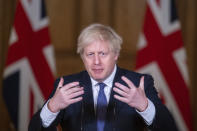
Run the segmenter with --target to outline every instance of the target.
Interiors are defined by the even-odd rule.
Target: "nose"
[[[100,64],[100,58],[98,54],[97,53],[94,57],[94,64],[96,65]]]

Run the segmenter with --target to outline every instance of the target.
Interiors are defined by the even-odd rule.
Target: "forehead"
[[[96,41],[92,42],[85,47],[84,50],[85,51],[106,51],[110,50],[110,43],[106,41],[104,41],[98,40],[100,41]]]

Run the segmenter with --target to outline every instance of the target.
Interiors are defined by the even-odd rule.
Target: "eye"
[[[100,52],[99,55],[102,56],[106,56],[108,54],[105,52]]]
[[[88,55],[86,56],[93,56],[95,54],[91,52],[86,54]]]
[[[103,55],[103,56],[107,54],[103,52],[100,54]]]

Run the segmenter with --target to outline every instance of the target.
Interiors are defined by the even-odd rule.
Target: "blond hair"
[[[119,54],[119,53],[121,49],[122,39],[111,27],[100,24],[91,24],[91,25],[82,30],[81,34],[79,35],[78,40],[77,53],[82,54],[83,52],[85,47],[90,44],[94,41],[105,41],[109,43],[110,45],[110,50],[115,52],[115,53]]]

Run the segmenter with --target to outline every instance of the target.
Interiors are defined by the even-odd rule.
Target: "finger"
[[[78,97],[70,100],[70,104],[72,104],[80,101],[84,98],[80,97]]]
[[[143,89],[144,91],[144,76],[142,76],[140,80],[140,83],[139,88]]]
[[[59,83],[58,84],[58,88],[61,88],[63,86],[64,80],[61,76]]]
[[[124,97],[128,97],[128,94],[121,90],[117,88],[113,88],[114,91],[120,95]]]
[[[85,93],[84,92],[83,90],[81,91],[80,91],[70,94],[69,97],[71,99],[75,98]]]
[[[131,88],[136,88],[136,87],[127,77],[123,76],[120,78]]]
[[[76,92],[83,90],[83,87],[78,87],[80,88],[76,87],[72,87],[74,88],[71,88],[67,90],[67,94],[69,95]]]
[[[125,103],[128,103],[128,100],[125,98],[118,95],[114,95],[114,98]]]
[[[79,82],[72,82],[70,83],[69,83],[63,86],[64,91],[65,91],[73,87],[78,86],[79,86]]]
[[[125,92],[129,92],[129,88],[128,87],[121,84],[117,82],[116,81],[115,86],[119,88]]]

